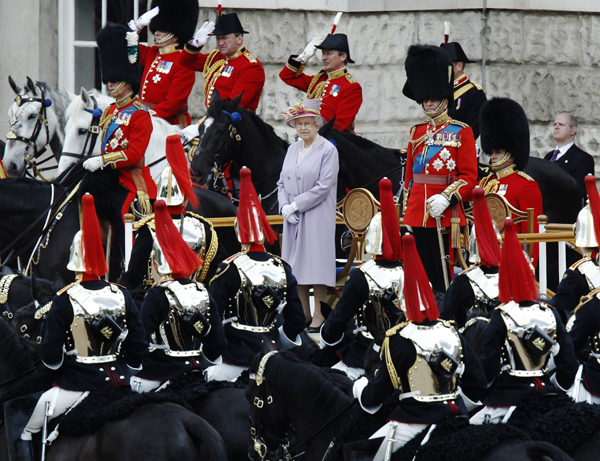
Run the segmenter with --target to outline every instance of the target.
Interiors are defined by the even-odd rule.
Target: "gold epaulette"
[[[575,307],[574,313],[573,315],[577,314],[581,307],[585,306],[587,304],[596,297],[600,291],[600,288],[598,288],[585,295],[580,298],[580,302],[576,308]]]
[[[521,171],[518,171],[517,174],[525,178],[530,181],[535,181],[535,179],[530,176],[526,173]]]
[[[253,63],[257,63],[258,61],[256,57],[251,54],[247,49],[243,54],[248,60],[249,62]]]
[[[402,323],[396,325],[390,329],[386,331],[386,337],[390,337],[395,335],[400,330],[408,325],[408,323],[406,322],[400,322]]]
[[[578,266],[587,261],[591,260],[591,258],[589,254],[588,255],[584,255],[584,257],[579,260],[569,267],[570,270],[576,270]]]
[[[353,78],[350,73],[346,73],[345,76],[346,79],[351,83],[356,83],[356,82]]]
[[[469,125],[460,121],[459,121],[455,119],[450,119],[450,124],[452,124],[460,126],[463,128],[465,128],[469,127]]]
[[[133,106],[137,108],[138,110],[142,110],[149,113],[149,109],[140,102],[138,101],[134,101],[133,104]]]
[[[60,290],[57,292],[57,296],[59,296],[66,292],[67,290],[76,285],[80,283],[78,282],[72,282],[72,283],[64,287]]]
[[[195,50],[191,50],[189,47],[188,49],[187,42],[184,46],[185,51],[186,51],[191,54],[198,54],[200,50],[201,49]]]
[[[473,85],[474,85],[477,90],[483,90],[483,88],[476,82],[472,80],[470,80]]]
[[[211,280],[210,279],[209,285],[211,284],[228,270],[231,265],[231,263],[235,257],[236,256],[240,254],[240,253],[237,254],[223,261],[225,264],[226,262],[226,266],[224,269],[218,268],[215,274]]]

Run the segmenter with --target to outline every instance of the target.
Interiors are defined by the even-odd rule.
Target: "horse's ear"
[[[43,292],[43,289],[36,277],[34,272],[32,270],[31,283],[31,291],[32,297],[34,300],[38,300],[39,298],[40,293]]]
[[[336,117],[335,115],[332,119],[319,129],[319,134],[327,139],[329,139],[330,138],[332,129],[335,122]]]
[[[28,75],[27,78],[27,89],[34,95],[38,94],[37,93],[37,90],[35,85],[34,83]]]
[[[61,274],[57,272],[56,273],[52,284],[52,288],[55,293],[56,293],[61,290],[65,286],[65,282]]]
[[[15,94],[19,94],[22,92],[23,88],[23,86],[13,80],[11,76],[9,76],[8,79],[10,85]]]
[[[89,96],[87,90],[83,87],[81,87],[80,96],[82,100],[86,106],[88,105],[90,101]]]
[[[229,105],[231,106],[232,110],[235,109],[237,109],[239,106],[240,102],[245,90],[243,90],[242,93],[241,93],[232,100],[231,101]]]

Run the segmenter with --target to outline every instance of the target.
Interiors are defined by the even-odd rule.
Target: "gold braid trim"
[[[109,109],[111,108],[112,104],[109,104],[104,110],[100,119],[99,123],[99,127],[101,130],[101,142],[103,142],[105,135],[108,126],[112,120],[112,116],[109,116],[108,113]]]
[[[151,214],[144,217],[144,218],[133,223],[133,228],[136,230],[140,229],[142,226],[147,225],[152,228],[152,226],[150,226],[149,222],[154,220],[154,213]]]
[[[459,201],[463,200],[459,192],[460,187],[467,185],[467,181],[461,179],[454,182],[447,187],[441,194],[450,202],[452,197],[455,196]]]
[[[202,282],[204,281],[208,272],[211,263],[216,255],[218,248],[218,237],[213,225],[210,221],[195,213],[191,212],[186,212],[186,214],[191,216],[209,225],[210,229],[211,237],[211,242],[209,247],[204,256],[204,262],[200,273],[196,280]]]
[[[493,178],[494,174],[495,173],[491,173],[491,174],[481,180],[479,184],[483,189],[484,190],[484,194],[487,194],[493,192],[497,192],[499,187],[499,182],[497,179]]]
[[[307,95],[308,99],[314,99],[321,96],[321,93],[324,87],[328,83],[328,79],[324,80],[323,82],[317,83],[320,78],[325,74],[325,71],[321,70],[313,77],[310,83],[307,91]]]
[[[204,94],[208,96],[209,92],[209,88],[214,87],[214,84],[219,77],[220,77],[221,73],[224,68],[226,63],[225,59],[219,59],[214,63],[207,69],[207,67],[214,57],[215,53],[219,53],[216,49],[210,53],[210,54],[206,61],[203,71],[203,75],[205,79],[204,86]]]
[[[381,354],[384,354],[387,368],[394,389],[399,389],[402,393],[402,385],[393,362],[389,345],[389,341],[390,337],[394,336],[397,332],[407,325],[406,321],[399,324],[386,331],[386,337],[383,342],[382,347]]]

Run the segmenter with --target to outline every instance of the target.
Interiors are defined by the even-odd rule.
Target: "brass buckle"
[[[94,134],[99,134],[100,129],[99,126],[90,126],[89,131]]]
[[[15,103],[20,107],[23,101],[22,97],[21,95],[17,95],[15,98]]]
[[[264,404],[264,401],[259,398],[260,397],[255,397],[254,401],[254,405],[258,408],[263,408]]]
[[[27,325],[23,325],[20,327],[20,331],[23,333],[28,329]]]

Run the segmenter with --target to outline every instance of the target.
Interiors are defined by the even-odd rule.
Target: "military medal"
[[[226,65],[221,75],[224,77],[229,77],[231,76],[234,69],[234,67],[232,66]]]
[[[330,96],[331,94],[334,98],[335,97],[338,95],[341,88],[339,85],[333,85],[330,91]]]
[[[173,65],[173,62],[169,61],[162,61],[158,64],[157,68],[157,72],[165,74],[169,73]]]

